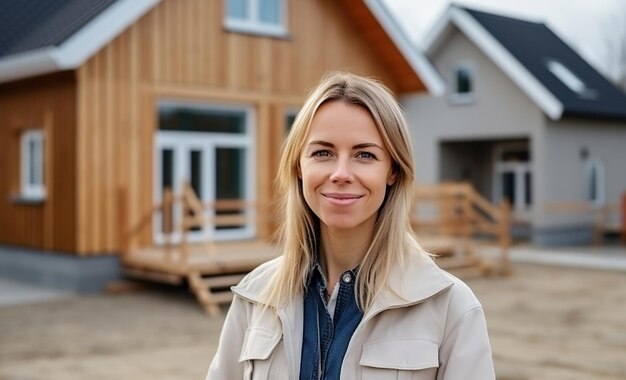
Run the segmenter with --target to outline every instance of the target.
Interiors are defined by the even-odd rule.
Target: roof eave
[[[442,96],[445,92],[445,85],[441,77],[431,64],[428,59],[417,47],[413,46],[406,36],[401,30],[380,0],[363,0],[381,26],[390,37],[407,61],[416,74],[420,77],[429,93],[435,96]]]
[[[162,0],[119,0],[106,9],[76,33],[60,45],[15,54],[0,59],[0,83],[7,82],[64,70],[76,69],[137,20]]]

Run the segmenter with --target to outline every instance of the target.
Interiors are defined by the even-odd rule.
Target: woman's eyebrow
[[[317,141],[312,141],[307,145],[320,145],[328,147],[334,147],[334,143],[333,145],[332,143],[320,140],[315,140]]]
[[[380,149],[383,150],[384,150],[380,145],[373,143],[363,143],[353,146],[353,149],[358,149],[375,147]]]
[[[382,150],[384,150],[384,148],[379,145],[375,143],[361,143],[353,146],[352,148],[355,149],[371,148],[373,147],[378,148]],[[328,147],[335,147],[335,145],[329,142],[321,140],[316,140],[308,143],[309,146],[316,145],[320,145]]]

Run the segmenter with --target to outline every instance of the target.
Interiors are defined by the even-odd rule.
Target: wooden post
[[[499,238],[502,252],[501,260],[502,274],[509,275],[511,272],[509,252],[511,243],[510,231],[511,213],[511,207],[508,201],[505,199],[501,201],[500,210],[501,210],[500,227],[500,234]]]
[[[172,228],[172,211],[173,203],[172,199],[173,197],[171,188],[165,188],[163,193],[162,212],[162,218],[163,222],[162,224],[164,240],[165,257],[167,261],[171,261],[171,239],[173,231]]]
[[[460,194],[462,203],[462,212],[461,221],[462,235],[464,247],[464,250],[467,256],[474,257],[474,251],[472,245],[470,241],[472,233],[472,209],[471,188],[469,184],[463,184],[460,190],[461,190]]]
[[[118,242],[120,253],[121,260],[125,261],[128,257],[131,245],[128,224],[127,200],[126,196],[127,196],[125,189],[121,186],[118,190],[118,197],[117,201],[118,207]]]
[[[625,246],[626,244],[626,191],[624,191],[621,201],[621,225],[622,229],[621,232],[622,242]]]

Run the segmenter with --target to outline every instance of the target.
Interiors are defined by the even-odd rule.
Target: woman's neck
[[[352,230],[346,231],[330,229],[322,226],[321,230],[320,249],[321,262],[328,284],[328,291],[331,293],[341,274],[347,270],[357,267],[362,261],[370,244],[372,233],[362,234]]]

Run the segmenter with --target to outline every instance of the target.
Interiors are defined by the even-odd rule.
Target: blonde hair
[[[395,183],[387,189],[387,193],[379,211],[371,243],[360,265],[356,284],[358,305],[364,311],[370,307],[375,296],[385,284],[393,262],[402,262],[405,254],[415,252],[425,254],[413,236],[409,221],[409,215],[414,177],[413,157],[408,129],[401,108],[388,88],[376,80],[342,72],[334,72],[326,75],[311,93],[295,120],[283,148],[276,181],[280,192],[283,196],[281,207],[280,241],[284,251],[281,265],[269,284],[265,293],[268,306],[277,307],[284,302],[304,293],[309,272],[315,260],[319,236],[319,219],[308,206],[303,196],[302,181],[298,176],[300,159],[309,131],[312,120],[320,106],[330,101],[338,100],[361,106],[368,110],[374,121],[392,160],[392,167],[397,177]]]

